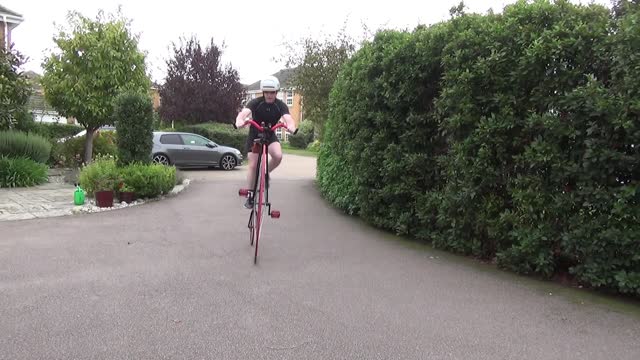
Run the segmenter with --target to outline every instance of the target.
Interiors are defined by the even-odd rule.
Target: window
[[[183,134],[181,135],[185,145],[200,146],[206,146],[206,144],[210,142],[209,140],[197,135],[191,135]]]
[[[292,106],[293,104],[293,91],[289,90],[286,94],[286,103],[288,106]]]
[[[170,144],[181,145],[183,144],[181,139],[179,135],[177,134],[165,134],[160,136],[160,142],[163,144]]]

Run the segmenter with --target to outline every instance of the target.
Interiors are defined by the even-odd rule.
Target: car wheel
[[[237,162],[236,158],[232,155],[231,154],[227,154],[222,157],[221,162],[221,168],[228,171],[232,170],[236,167],[237,163]]]
[[[153,162],[159,164],[166,165],[170,165],[170,161],[168,157],[164,154],[154,154],[153,158]]]

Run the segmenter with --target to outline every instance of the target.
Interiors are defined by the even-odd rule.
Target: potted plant
[[[120,183],[119,192],[119,197],[120,201],[125,201],[123,202],[129,203],[133,202],[135,199],[135,192],[133,188],[127,184],[123,182]]]
[[[97,207],[113,207],[114,193],[114,185],[117,184],[117,180],[118,180],[114,174],[105,173],[100,177],[96,179],[95,186],[96,191],[94,193]]]
[[[112,207],[115,192],[118,188],[118,184],[122,181],[121,177],[113,157],[107,156],[96,156],[96,159],[90,164],[83,167],[79,175],[80,183],[90,196],[94,196],[97,207]]]

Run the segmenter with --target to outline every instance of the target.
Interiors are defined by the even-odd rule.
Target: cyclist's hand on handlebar
[[[234,124],[236,128],[241,128],[247,125],[247,122],[245,121],[240,121],[236,120],[235,124]]]

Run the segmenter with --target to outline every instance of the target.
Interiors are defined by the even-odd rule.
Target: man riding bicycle
[[[238,114],[236,118],[236,125],[238,128],[246,126],[245,119],[250,115],[252,115],[253,120],[260,124],[264,123],[266,127],[271,127],[277,124],[282,117],[285,121],[287,130],[292,133],[295,132],[295,123],[289,112],[288,106],[284,102],[277,98],[277,94],[280,89],[280,84],[278,79],[272,75],[260,81],[260,89],[263,93],[263,96],[250,100]],[[247,176],[248,188],[252,188],[255,182],[256,170],[256,165],[258,157],[258,150],[253,141],[259,137],[259,131],[251,126],[245,146],[248,154],[248,174]],[[273,171],[280,163],[282,159],[282,149],[275,132],[265,134],[269,142],[268,151],[271,158],[268,165],[269,172]],[[249,196],[244,206],[249,209],[253,207],[253,197]]]

